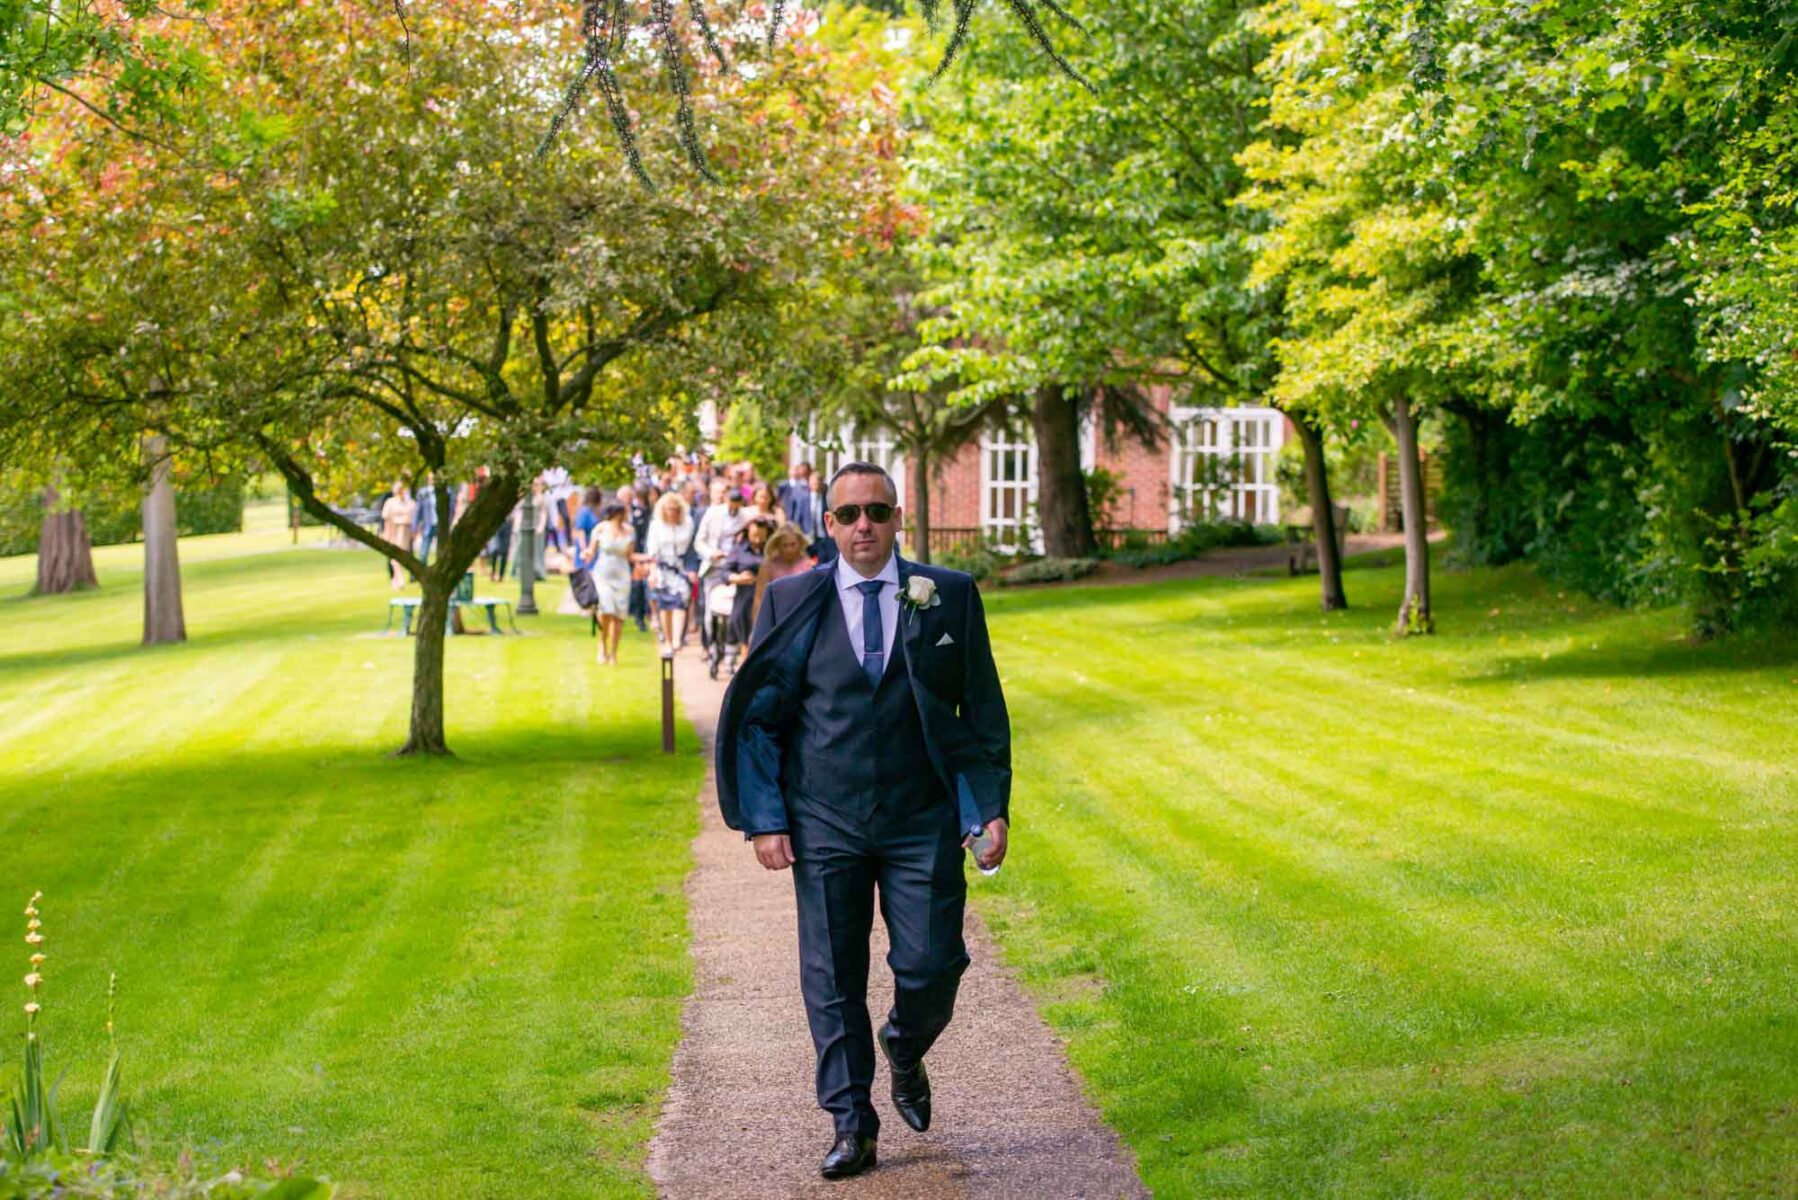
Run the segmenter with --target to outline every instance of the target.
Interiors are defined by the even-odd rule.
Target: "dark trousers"
[[[797,900],[802,989],[817,1060],[816,1084],[819,1106],[832,1115],[837,1132],[876,1136],[880,1121],[870,1101],[876,1053],[866,995],[876,887],[890,942],[888,961],[896,982],[894,1004],[887,1018],[898,1032],[892,1050],[902,1065],[920,1060],[950,1020],[960,977],[970,963],[962,937],[966,885],[954,806],[947,799],[910,814],[890,815],[881,808],[868,820],[798,795],[789,799],[790,830],[796,861],[792,869]]]
[[[648,605],[647,585],[645,580],[632,580],[630,587],[627,608],[628,614],[641,625],[649,612]]]

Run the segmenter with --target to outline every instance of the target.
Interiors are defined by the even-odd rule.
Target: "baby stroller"
[[[725,656],[727,630],[735,605],[737,585],[725,582],[726,574],[722,569],[715,569],[701,581],[705,590],[705,612],[704,629],[707,645],[708,673],[715,680]],[[737,647],[731,645],[729,649],[732,674],[736,666]]]

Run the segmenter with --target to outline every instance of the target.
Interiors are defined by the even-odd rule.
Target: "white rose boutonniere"
[[[908,618],[919,609],[935,607],[941,603],[941,598],[936,593],[935,581],[923,575],[913,575],[908,579],[902,600],[908,606]]]

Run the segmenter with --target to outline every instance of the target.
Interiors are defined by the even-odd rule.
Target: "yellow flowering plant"
[[[46,1086],[42,1043],[37,1026],[42,1007],[40,996],[45,980],[45,938],[39,905],[43,893],[36,892],[26,906],[26,943],[30,949],[27,972],[22,978],[28,995],[23,1008],[27,1022],[22,1076],[10,1099],[10,1119],[0,1140],[0,1151],[16,1162],[25,1163],[47,1152],[65,1152],[65,1134],[55,1108],[54,1090]],[[108,1066],[92,1116],[85,1154],[106,1158],[129,1144],[131,1137],[127,1106],[120,1094],[120,1056],[113,1036],[116,975],[109,980],[107,1032],[111,1049]]]

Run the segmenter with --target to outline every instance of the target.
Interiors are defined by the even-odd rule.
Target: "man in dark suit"
[[[804,494],[795,498],[786,510],[811,539],[807,551],[820,563],[833,563],[838,556],[838,547],[826,528],[825,513],[828,506],[826,483],[821,474],[811,473],[808,478],[808,489]],[[791,515],[802,513],[801,517]]]
[[[777,500],[788,520],[799,528],[811,540],[824,534],[822,519],[822,503],[813,501],[811,486],[812,465],[807,462],[801,462],[791,469],[789,479],[777,487]]]
[[[904,561],[893,549],[902,518],[892,478],[877,465],[850,462],[831,479],[826,524],[840,558],[768,585],[752,636],[752,649],[725,695],[715,770],[724,820],[747,837],[764,868],[793,871],[798,913],[802,990],[816,1053],[818,1101],[835,1123],[836,1138],[820,1169],[827,1178],[844,1178],[874,1167],[879,1120],[871,1101],[875,1045],[866,998],[875,887],[888,929],[896,998],[877,1040],[891,1067],[893,1105],[908,1125],[921,1132],[930,1125],[930,1087],[922,1058],[948,1022],[967,957],[962,931],[966,884],[961,852],[979,835],[989,838],[980,865],[995,869],[1006,853],[1011,774],[1009,722],[977,589],[971,575]]]

